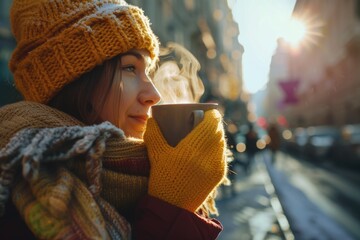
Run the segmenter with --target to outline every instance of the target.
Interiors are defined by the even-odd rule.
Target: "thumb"
[[[154,118],[150,118],[149,120],[148,118],[146,129],[144,135],[144,140],[145,144],[149,147],[156,146],[160,148],[162,148],[166,146],[168,146],[168,144],[161,131],[155,119]]]

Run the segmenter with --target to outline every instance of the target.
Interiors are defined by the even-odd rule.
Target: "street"
[[[358,173],[347,169],[343,169],[325,162],[319,165],[308,161],[299,161],[298,159],[282,153],[278,153],[278,157],[275,166],[278,170],[286,174],[289,179],[291,184],[299,189],[317,206],[326,214],[347,230],[351,234],[356,238],[360,240],[360,188],[359,190],[360,177]]]
[[[219,218],[224,226],[224,232],[220,235],[219,240],[276,239],[303,239],[312,234],[319,237],[313,239],[336,239],[336,236],[345,236],[341,239],[360,239],[360,232],[357,226],[360,226],[360,192],[357,186],[360,181],[359,177],[355,172],[335,167],[329,164],[316,165],[309,162],[300,160],[281,152],[277,153],[275,165],[266,162],[268,151],[258,155],[253,165],[251,173],[246,175],[241,168],[237,169],[237,180],[234,184],[236,195],[230,196],[230,187],[221,192],[217,203],[220,214]],[[278,202],[286,208],[294,209],[295,213],[283,211],[282,207],[277,208],[273,198],[278,199],[277,194],[271,194],[268,189],[273,182],[277,191],[282,190]],[[285,175],[288,183],[281,181],[271,181],[266,166],[273,170]],[[291,199],[304,202],[310,201],[311,205],[303,204],[305,208],[292,201]],[[279,223],[279,217],[285,212],[285,223]],[[295,191],[289,191],[284,188],[286,184],[290,184]],[[286,232],[286,224],[290,224],[290,229]],[[296,192],[302,193],[300,197],[296,196]],[[284,194],[292,195],[284,198]],[[286,218],[290,217],[289,223]],[[331,234],[335,235],[330,238]]]

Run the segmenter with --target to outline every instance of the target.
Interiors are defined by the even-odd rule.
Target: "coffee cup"
[[[218,103],[181,103],[179,104],[163,104],[152,106],[152,116],[157,123],[164,137],[167,141],[170,146],[174,147],[200,123],[204,117],[204,113],[205,111],[218,108]]]

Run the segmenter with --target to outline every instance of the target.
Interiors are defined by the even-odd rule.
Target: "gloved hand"
[[[220,183],[225,176],[226,170],[226,144],[225,140],[221,114],[216,110],[209,110],[204,113],[204,118],[185,138],[180,141],[176,147],[168,145],[161,132],[155,120],[152,118],[148,119],[147,128],[144,137],[144,141],[147,148],[151,166],[150,173],[148,194],[163,200],[169,203],[192,212],[197,210],[216,186]]]

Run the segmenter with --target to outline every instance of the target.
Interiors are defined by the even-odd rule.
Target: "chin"
[[[143,139],[144,132],[143,131],[141,132],[137,132],[131,131],[133,132],[125,132],[126,137],[131,138]]]

